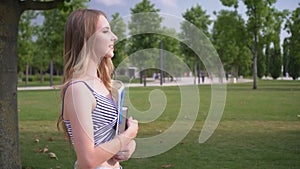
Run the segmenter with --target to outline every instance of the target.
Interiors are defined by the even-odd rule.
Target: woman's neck
[[[94,62],[89,62],[89,65],[86,71],[85,75],[92,77],[98,78],[96,77],[98,77],[97,73],[98,67]]]

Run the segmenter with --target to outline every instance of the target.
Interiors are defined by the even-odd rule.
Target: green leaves
[[[200,5],[196,5],[195,7],[192,7],[189,9],[182,15],[184,19],[185,19],[194,25],[202,31],[205,35],[209,37],[208,26],[213,22],[209,19],[210,17],[210,16],[206,14],[206,11],[202,9]]]
[[[300,75],[300,50],[299,52],[300,46],[300,4],[299,2],[299,7],[294,10],[286,23],[285,29],[287,30],[290,35],[290,37],[286,38],[284,41],[284,71],[289,73],[289,74],[294,80],[298,78]]]
[[[210,37],[210,34],[208,30],[209,25],[213,22],[209,19],[209,15],[207,15],[205,9],[204,11],[200,5],[196,5],[195,7],[192,7],[182,14],[183,18],[188,22],[182,22],[181,25],[181,29],[182,31],[180,36],[184,39],[185,39],[185,42],[190,42],[188,43],[195,46],[191,46],[187,47],[188,46],[184,45],[181,46],[181,50],[185,57],[186,62],[190,64],[189,66],[192,68],[196,67],[193,64],[199,63],[199,58],[191,49],[191,48],[195,49],[195,48],[199,49],[204,47],[205,43],[205,38],[204,36],[209,37]],[[199,33],[195,29],[195,28],[199,29],[202,33],[203,31],[203,37],[199,39],[197,38],[200,38],[194,35]],[[203,67],[205,66],[200,66]]]
[[[74,0],[69,2],[67,1],[60,7],[56,9],[41,12],[40,14],[44,17],[43,25],[39,28],[38,37],[37,41],[38,41],[37,45],[40,52],[36,55],[39,57],[37,65],[39,65],[39,70],[43,71],[47,70],[51,61],[55,62],[53,67],[62,69],[63,61],[63,57],[64,29],[67,18],[73,10],[82,7],[86,7],[83,0]],[[44,51],[40,51],[41,48]]]
[[[247,47],[249,41],[249,37],[247,33],[244,21],[240,15],[236,11],[232,11],[222,10],[217,14],[217,19],[214,23],[212,34],[212,41],[224,65],[226,65],[226,70],[229,74],[231,72],[236,78],[239,74],[246,75],[246,71],[238,72],[239,68],[244,67],[249,67],[249,63],[251,63],[251,55],[249,50]]]
[[[238,8],[238,0],[221,0],[222,4],[225,6],[231,7],[232,5],[234,8]]]
[[[20,71],[24,71],[26,67],[26,65],[31,64],[33,60],[34,40],[34,33],[36,32],[37,26],[36,24],[32,23],[32,20],[36,18],[37,17],[37,13],[33,11],[25,11],[21,16],[19,24],[18,39],[18,70]]]
[[[161,29],[161,25],[160,25],[162,20],[160,16],[156,13],[160,11],[160,10],[156,8],[155,7],[149,0],[143,0],[143,1],[137,4],[136,4],[134,8],[131,8],[131,13],[133,14],[131,18],[131,22],[128,23],[129,31],[130,36],[131,34],[131,38],[129,40],[129,53],[133,53],[139,50],[141,50],[149,48],[157,48],[159,45],[159,36],[151,32],[157,32]],[[129,58],[131,63],[137,67],[140,68],[144,65],[145,65],[145,59],[147,63],[147,65],[154,65],[154,61],[149,54],[150,53],[145,53],[143,57],[144,57],[144,60],[136,59],[135,58],[137,57],[133,57]]]
[[[110,23],[111,29],[114,34],[118,37],[118,41],[117,42],[114,46],[115,50],[114,51],[114,56],[112,59],[114,66],[116,67],[125,59],[126,55],[125,49],[126,41],[125,36],[126,38],[126,33],[125,35],[126,30],[126,26],[123,20],[123,18],[121,18],[119,13],[118,12],[112,15],[112,20]]]

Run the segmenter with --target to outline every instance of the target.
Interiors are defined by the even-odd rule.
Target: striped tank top
[[[67,89],[70,85],[80,82],[84,83],[94,96],[96,100],[96,104],[95,108],[92,112],[92,118],[94,133],[94,145],[97,146],[110,140],[115,136],[115,127],[117,120],[118,113],[117,110],[116,105],[114,100],[100,94],[93,90],[86,82],[82,81],[76,81],[68,84],[68,85],[65,89],[62,102],[62,114],[63,116],[64,102],[64,96]],[[69,120],[63,120],[70,136],[70,138],[73,144],[74,144],[72,133],[71,124]]]

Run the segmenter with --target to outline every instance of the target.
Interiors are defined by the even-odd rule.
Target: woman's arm
[[[135,150],[136,146],[136,144],[135,140],[131,140],[129,144],[125,147],[126,148],[120,151],[115,155],[112,157],[112,161],[113,160],[117,162],[122,162],[128,160],[132,155]]]
[[[65,103],[64,105],[65,119],[71,120],[70,121],[72,129],[72,134],[74,142],[74,147],[76,152],[78,163],[80,167],[86,169],[90,168],[94,168],[98,166],[113,157],[118,152],[126,147],[132,139],[136,137],[138,125],[136,120],[131,120],[129,123],[128,129],[122,134],[118,136],[110,141],[102,144],[96,147],[94,145],[93,125],[91,113],[96,104],[95,99],[92,94],[86,86],[81,83],[77,83],[79,84],[74,84],[67,89],[65,96]]]

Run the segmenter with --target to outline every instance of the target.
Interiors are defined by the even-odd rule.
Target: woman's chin
[[[113,58],[114,57],[114,53],[113,52],[111,53],[107,53],[106,56],[108,58]]]

